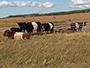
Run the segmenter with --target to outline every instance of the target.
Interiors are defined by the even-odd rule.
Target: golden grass
[[[6,23],[4,19],[4,23],[0,23],[0,68],[90,68],[90,54],[89,56],[90,52],[90,24],[88,23],[87,27],[85,27],[84,31],[72,33],[66,34],[68,33],[57,33],[51,34],[37,35],[33,35],[32,34],[31,39],[27,40],[26,39],[22,40],[15,40],[7,39],[7,37],[4,37],[2,36],[4,31],[7,29],[10,29],[10,27],[18,27],[15,20],[15,23],[12,23],[13,21],[10,23],[9,21],[6,25]]]
[[[3,30],[1,31],[0,32],[0,68],[89,68],[90,66],[90,54],[89,56],[90,52],[90,33],[89,28],[85,29],[86,30],[81,32],[69,33],[70,34],[65,33],[61,34],[63,33],[46,34],[41,36],[42,35],[35,35],[31,36],[31,39],[27,40],[15,40],[7,39],[7,38],[2,36],[2,35],[4,31],[5,30],[10,28],[8,27],[0,27],[0,30]],[[13,26],[12,23],[11,25]]]

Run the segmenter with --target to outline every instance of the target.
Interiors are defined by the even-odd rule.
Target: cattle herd
[[[43,33],[45,31],[48,35],[49,31],[52,33],[54,32],[54,26],[53,22],[45,23],[41,24],[43,23],[37,22],[20,22],[18,23],[17,23],[20,28],[15,27],[17,28],[10,28],[10,30],[6,30],[3,35],[3,36],[7,36],[9,40],[10,39],[26,39],[24,38],[29,39],[30,39],[31,33],[32,32],[35,30],[36,30],[38,35],[40,35],[42,31]],[[27,32],[28,33],[25,33],[25,29]]]
[[[13,28],[13,27],[9,29],[11,30],[6,30],[3,34],[3,36],[7,36],[9,40],[10,39],[30,39],[31,33],[32,32],[35,30],[36,30],[38,35],[42,34],[42,32],[44,32],[48,34],[49,32],[52,33],[54,32],[54,23],[52,22],[45,23],[37,22],[19,22],[17,23],[19,27],[20,28],[15,27],[17,28]],[[70,28],[66,29],[69,30],[77,31],[80,30],[81,31],[84,25],[85,27],[87,22],[78,22],[76,23],[72,23],[70,24]],[[28,33],[25,32],[26,30],[27,32]]]

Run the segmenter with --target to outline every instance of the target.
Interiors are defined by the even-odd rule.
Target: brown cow
[[[9,40],[10,39],[30,39],[30,35],[26,33],[20,32],[13,32],[9,30],[6,30],[3,35],[3,36],[7,36]]]
[[[75,27],[71,27],[71,28],[66,29],[69,30],[77,31]]]

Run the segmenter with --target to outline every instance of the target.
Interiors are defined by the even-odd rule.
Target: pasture
[[[31,39],[27,40],[28,39],[20,40],[15,40],[7,39],[7,38],[2,36],[2,35],[5,30],[10,28],[11,27],[18,27],[16,23],[12,23],[12,22],[10,23],[0,23],[0,68],[90,68],[90,28],[90,24],[88,23],[84,30],[85,31],[81,31],[73,33],[55,33],[51,34],[37,35],[33,35],[32,34]],[[86,20],[89,21],[89,20],[90,19]],[[80,21],[82,21],[81,19]]]

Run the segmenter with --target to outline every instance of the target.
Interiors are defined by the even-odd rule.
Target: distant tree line
[[[7,17],[27,17],[40,16],[45,16],[58,15],[63,15],[70,14],[81,13],[85,13],[90,12],[90,9],[86,9],[84,10],[78,10],[70,11],[62,12],[58,12],[46,13],[42,14],[36,13],[30,14],[18,15],[11,15]]]

